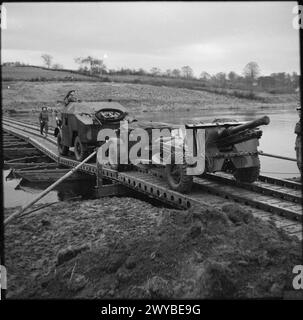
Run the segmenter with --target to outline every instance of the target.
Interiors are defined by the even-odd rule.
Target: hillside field
[[[235,95],[234,91],[226,89],[197,88],[193,89],[188,88],[189,84],[193,85],[199,81],[189,81],[173,79],[165,81],[165,85],[160,85],[161,82],[157,82],[157,78],[144,76],[140,77],[121,76],[104,79],[82,75],[68,71],[59,71],[36,67],[16,67],[4,66],[2,70],[2,107],[4,111],[9,110],[13,112],[28,111],[38,111],[43,105],[56,110],[61,107],[61,102],[69,90],[76,89],[79,99],[86,101],[98,101],[108,99],[119,101],[132,112],[183,111],[187,112],[200,110],[217,109],[246,109],[253,110],[259,108],[296,108],[299,103],[299,94],[278,94],[258,93],[258,99],[248,99]]]
[[[78,74],[70,71],[61,71],[48,69],[40,67],[30,66],[4,66],[0,69],[2,69],[2,81],[14,81],[18,80],[25,81],[51,81],[49,80],[56,81],[79,81],[83,80],[90,81],[97,81],[94,77]]]

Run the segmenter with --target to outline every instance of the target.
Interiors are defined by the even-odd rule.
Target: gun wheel
[[[237,181],[242,182],[251,183],[257,180],[259,176],[260,172],[260,166],[253,166],[255,167],[239,168],[235,169],[235,170],[233,173],[234,176]]]
[[[74,153],[77,161],[82,161],[86,158],[88,154],[87,149],[83,144],[80,139],[78,135],[75,139],[74,146]]]
[[[58,151],[60,155],[64,156],[68,155],[69,149],[69,147],[62,144],[62,137],[60,132],[58,132],[57,137],[57,143]]]
[[[168,164],[170,165],[166,165],[165,170],[167,181],[169,185],[172,189],[173,190],[183,193],[187,193],[191,191],[193,181],[193,177],[186,174],[186,168],[187,168],[186,164]]]

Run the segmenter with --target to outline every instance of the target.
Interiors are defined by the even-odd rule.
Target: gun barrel
[[[268,116],[264,116],[262,117],[248,122],[240,125],[228,128],[222,132],[223,136],[227,136],[249,129],[255,128],[262,125],[266,125],[270,123],[270,120]]]

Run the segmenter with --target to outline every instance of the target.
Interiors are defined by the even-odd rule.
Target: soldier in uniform
[[[64,99],[65,106],[66,106],[71,102],[77,102],[78,100],[75,93],[75,90],[70,90],[72,91],[69,91]]]
[[[45,129],[45,136],[47,136],[48,132],[48,121],[49,121],[47,108],[46,107],[42,107],[42,110],[39,115],[40,128],[40,132],[42,136],[43,134],[43,129]]]
[[[302,175],[302,156],[301,139],[301,122],[300,124],[301,118],[301,108],[297,108],[300,117],[300,121],[296,123],[295,130],[295,132],[297,135],[295,143],[296,156],[297,160],[297,164],[299,169]]]

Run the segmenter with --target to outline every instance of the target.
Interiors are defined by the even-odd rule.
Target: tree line
[[[90,56],[86,57],[78,57],[74,59],[75,63],[78,64],[78,72],[82,74],[95,76],[114,75],[129,75],[142,76],[163,77],[175,79],[200,80],[205,84],[218,87],[225,88],[250,89],[251,91],[258,90],[265,90],[273,93],[280,92],[291,92],[296,90],[299,86],[300,77],[295,71],[291,74],[283,72],[277,73],[273,73],[268,76],[262,76],[259,65],[253,61],[246,64],[243,69],[242,74],[237,74],[234,70],[227,73],[221,72],[215,74],[211,74],[206,71],[202,71],[198,77],[194,76],[193,69],[187,65],[180,68],[168,69],[164,71],[157,67],[153,67],[148,71],[142,68],[136,69],[125,68],[115,69],[108,69],[103,60]],[[63,69],[63,66],[57,63],[53,63],[53,57],[48,54],[42,54],[41,57],[45,66],[50,69]],[[19,62],[14,62],[15,67],[23,64]]]

